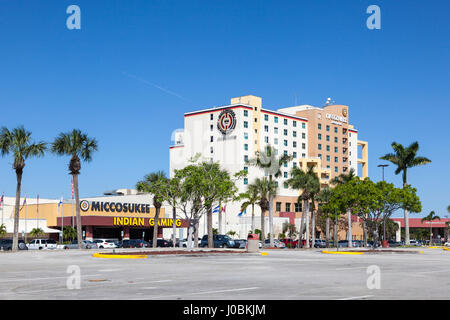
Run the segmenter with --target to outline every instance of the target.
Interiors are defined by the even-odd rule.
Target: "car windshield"
[[[54,240],[46,240],[47,244],[56,244],[56,241]]]

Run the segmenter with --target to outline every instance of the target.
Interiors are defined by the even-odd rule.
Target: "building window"
[[[318,156],[321,160],[322,158],[322,154],[318,154]]]
[[[287,182],[284,182],[283,185],[284,189],[287,189],[288,187],[288,186]]]
[[[294,207],[295,212],[301,212],[302,208],[301,210],[301,205],[300,203],[296,203],[295,202]]]
[[[276,202],[276,211],[279,212],[281,211],[281,202]]]
[[[330,136],[328,134],[326,137],[326,141],[330,141]]]
[[[246,121],[244,121],[244,128],[248,128],[248,122]]]
[[[244,185],[247,185],[248,183],[248,178],[244,178]]]
[[[284,155],[287,156],[288,154],[288,153],[285,149],[284,151]]]
[[[318,144],[318,150],[322,150],[322,145],[320,144]]]
[[[291,210],[291,204],[289,203],[287,203],[285,204],[286,212],[290,212]]]
[[[266,124],[264,127],[264,131],[267,132],[269,131],[269,128]]]
[[[338,128],[336,127],[334,127],[334,132],[337,133],[338,133]]]
[[[274,144],[277,145],[278,145],[278,138],[274,138]]]
[[[286,129],[284,129],[284,135],[287,136],[288,134],[288,130]]]
[[[248,144],[244,144],[244,150],[247,151],[248,151]]]
[[[295,162],[293,162],[293,168],[297,168],[297,163]]]
[[[330,162],[328,161],[330,161],[330,156],[328,154],[326,157],[326,161]]]
[[[306,148],[306,144],[304,143],[302,143],[302,149],[305,149]]]
[[[297,145],[296,141],[293,141],[293,147],[296,148],[297,146]]]
[[[338,143],[338,138],[336,136],[334,139],[335,144],[336,143]]]
[[[210,153],[213,153],[213,147],[210,147]]]
[[[248,172],[248,167],[244,167],[244,170],[247,174]]]
[[[283,144],[284,142],[284,146],[287,146],[288,145],[288,141],[286,140],[284,140]]]
[[[336,157],[334,158],[336,163],[338,162],[338,157]]]
[[[244,162],[248,162],[248,155],[244,155]]]
[[[297,153],[295,152],[293,152],[293,158],[297,158]]]
[[[268,114],[264,115],[264,120],[267,121],[269,120],[269,116],[267,115]]]
[[[284,162],[283,165],[284,167],[288,167],[288,163],[286,162]]]
[[[306,139],[306,135],[303,131],[302,135],[302,139]]]
[[[244,110],[244,116],[247,117],[248,117],[248,110]]]
[[[326,125],[326,131],[330,131],[330,126],[328,125]]]
[[[265,143],[269,143],[269,137],[266,136],[264,139]]]
[[[318,140],[321,140],[322,136],[319,132],[318,136]]]
[[[210,136],[210,142],[213,142],[213,136]]]
[[[294,120],[293,123],[293,127],[296,127],[297,122]]]
[[[338,173],[338,167],[334,167],[335,174],[336,173]]]
[[[213,116],[214,118],[213,114],[210,114],[210,120],[213,120]]]
[[[322,126],[320,122],[318,125],[318,129],[321,130]]]
[[[278,134],[278,128],[276,127],[274,127],[274,133],[277,134]]]
[[[293,131],[293,137],[297,137],[296,131]]]
[[[210,131],[213,131],[213,125],[210,125]]]
[[[244,132],[244,139],[247,140],[248,138],[248,133]]]
[[[338,152],[338,147],[334,147],[335,154],[336,153]]]
[[[254,122],[257,122],[257,118],[254,118]]]
[[[274,117],[274,123],[278,123],[278,117]]]
[[[306,158],[306,154],[304,153],[302,153],[302,158]]]
[[[306,127],[306,125],[303,121],[302,123],[302,128],[305,129]]]
[[[328,151],[330,151],[330,146],[328,144],[326,147],[326,151],[330,152]]]
[[[284,119],[284,125],[288,125],[288,120],[286,119]]]
[[[288,178],[288,173],[286,172],[283,173],[284,178]]]

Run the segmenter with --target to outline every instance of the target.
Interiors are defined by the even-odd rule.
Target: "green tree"
[[[37,237],[45,234],[46,233],[42,230],[44,229],[38,228],[33,228],[29,233],[30,236],[33,237]]]
[[[0,237],[4,237],[5,236],[7,232],[6,227],[4,224],[1,224],[0,227]]]
[[[422,224],[425,220],[426,221],[430,223],[430,241],[429,245],[432,245],[432,221],[437,220],[441,220],[440,216],[436,215],[434,211],[431,211],[427,216],[421,219]]]
[[[165,189],[164,199],[172,206],[172,217],[173,221],[172,226],[173,233],[172,237],[173,245],[174,249],[176,246],[176,223],[175,223],[177,216],[177,206],[178,202],[181,197],[181,188],[180,181],[178,178],[174,177],[170,179],[169,178],[167,185]]]
[[[77,237],[79,249],[83,249],[82,238],[82,226],[80,208],[79,192],[78,175],[80,174],[81,166],[81,160],[88,162],[92,161],[92,154],[98,150],[98,144],[95,138],[90,138],[78,129],[74,129],[70,132],[64,133],[60,133],[58,137],[57,136],[52,144],[52,152],[60,156],[69,156],[71,157],[68,168],[69,168],[69,174],[72,175],[75,197],[76,206],[75,206],[77,222],[76,221],[77,229]]]
[[[403,188],[406,188],[407,184],[407,172],[409,168],[412,168],[420,165],[424,165],[431,162],[428,158],[417,156],[419,145],[417,141],[412,143],[406,148],[401,144],[394,142],[391,145],[394,151],[393,153],[389,153],[379,158],[388,161],[392,163],[397,166],[395,173],[396,174],[402,173]],[[404,210],[405,230],[405,244],[409,245],[410,238],[409,231],[409,214],[408,210]]]
[[[226,234],[230,236],[231,237],[233,237],[237,235],[237,233],[235,231],[231,230],[226,233]]]
[[[277,191],[277,187],[275,182],[270,180],[265,177],[261,179],[257,177],[253,183],[254,187],[259,195],[259,204],[261,211],[261,230],[260,239],[264,244],[265,238],[264,239],[265,232],[265,214],[269,209],[269,199],[273,199],[276,195]],[[256,229],[255,232],[256,234]]]
[[[293,158],[293,156],[284,154],[278,157],[274,148],[269,145],[267,145],[264,151],[257,151],[255,158],[250,160],[249,163],[263,170],[265,175],[269,177],[268,181],[272,184],[276,180],[282,175],[281,166],[285,163],[290,162]],[[273,205],[274,197],[276,196],[276,192],[269,194],[269,200],[268,198],[269,206],[269,221],[270,245],[272,248],[274,244],[273,223],[273,213],[274,215]]]
[[[68,227],[63,227],[63,239],[67,241],[68,239],[73,240],[77,238],[77,231],[74,227],[70,226],[66,226]]]
[[[0,148],[2,156],[12,154],[14,159],[13,168],[16,173],[16,178],[17,182],[16,187],[16,197],[14,213],[14,225],[12,251],[18,251],[18,235],[19,221],[20,199],[21,187],[23,172],[25,165],[25,160],[31,157],[43,157],[47,147],[45,142],[34,143],[31,139],[31,132],[27,131],[23,126],[19,126],[11,131],[4,127],[3,126],[0,135]]]
[[[322,207],[327,204],[328,204],[331,198],[332,194],[332,189],[328,187],[326,187],[320,191],[317,197],[318,204],[319,206],[318,210],[319,214],[319,220],[321,216],[322,217],[325,217],[325,228],[320,228],[323,230],[325,229],[325,233],[326,245],[327,249],[329,247],[330,233],[330,217],[329,212],[327,212]]]
[[[343,173],[336,177],[330,182],[335,185],[340,185],[348,183],[353,180],[355,179],[359,179],[355,173],[355,171],[352,167],[347,174]],[[348,246],[351,247],[353,246],[352,239],[352,231],[351,227],[352,227],[351,217],[352,213],[351,203],[349,203],[350,206],[348,207],[346,211],[347,219],[347,228],[348,242]]]
[[[302,209],[303,211],[302,213],[301,224],[299,232],[299,239],[300,237],[299,245],[301,242],[304,228],[306,228],[306,248],[310,248],[309,241],[309,210],[310,208],[309,201],[314,199],[314,195],[318,194],[320,190],[320,182],[317,174],[313,170],[315,169],[312,167],[308,167],[307,171],[303,171],[300,167],[296,167],[291,170],[291,177],[286,181],[288,185],[294,189],[301,190],[301,194],[298,199],[298,202],[303,201]]]
[[[152,245],[153,249],[157,247],[157,243],[158,225],[161,207],[163,202],[167,196],[168,180],[164,172],[160,171],[156,171],[146,175],[143,180],[138,182],[136,185],[138,191],[152,194],[153,198],[153,204],[155,208],[154,224],[153,228]]]
[[[255,218],[254,209],[255,205],[257,205],[260,200],[260,195],[259,195],[257,187],[253,184],[249,184],[247,188],[247,191],[244,193],[239,194],[239,195],[236,200],[240,201],[245,199],[246,201],[241,204],[241,212],[245,211],[248,207],[250,205],[252,209],[251,228],[252,233],[255,227]]]

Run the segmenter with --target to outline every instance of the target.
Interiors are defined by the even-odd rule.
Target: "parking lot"
[[[250,299],[349,299],[450,299],[450,250],[420,248],[423,254],[386,253],[382,254],[346,255],[323,254],[320,249],[300,250],[264,250],[269,254],[264,256],[259,253],[213,254],[189,256],[150,256],[146,259],[108,259],[91,257],[93,253],[106,250],[64,250],[22,251],[15,253],[0,252],[0,299],[172,299],[229,299],[233,300]],[[376,265],[380,271],[380,289],[369,289],[367,285],[367,267]],[[67,289],[68,266],[79,267],[81,277],[80,289]],[[131,251],[136,253],[137,249],[121,249]]]

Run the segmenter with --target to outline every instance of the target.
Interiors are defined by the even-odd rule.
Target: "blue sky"
[[[407,144],[417,140],[420,144],[419,154],[431,158],[433,164],[409,170],[409,183],[417,187],[424,213],[434,210],[441,216],[447,215],[446,208],[450,203],[449,171],[450,147],[448,130],[450,92],[449,43],[450,26],[448,19],[450,3],[444,0],[422,1],[401,0],[393,1],[268,1],[190,1],[99,1],[0,1],[0,125],[12,128],[23,124],[37,140],[51,141],[59,133],[79,128],[99,140],[99,149],[91,163],[83,164],[80,185],[80,196],[100,195],[106,190],[133,186],[146,173],[160,169],[168,172],[171,131],[183,127],[183,113],[210,106],[228,104],[231,97],[250,94],[262,96],[265,109],[293,106],[295,94],[300,104],[322,105],[329,96],[337,103],[350,105],[350,120],[360,132],[359,139],[369,141],[369,174],[374,181],[381,180],[380,156],[391,151],[391,141]],[[30,196],[50,197],[71,196],[67,157],[49,155],[44,158],[27,160],[21,189]],[[14,197],[16,184],[11,157],[0,158],[0,192]],[[66,9],[71,3],[81,7],[81,30],[68,30]],[[381,30],[368,30],[366,9],[371,3],[381,7]],[[401,187],[401,177],[393,174],[393,166],[386,168],[386,179]]]

